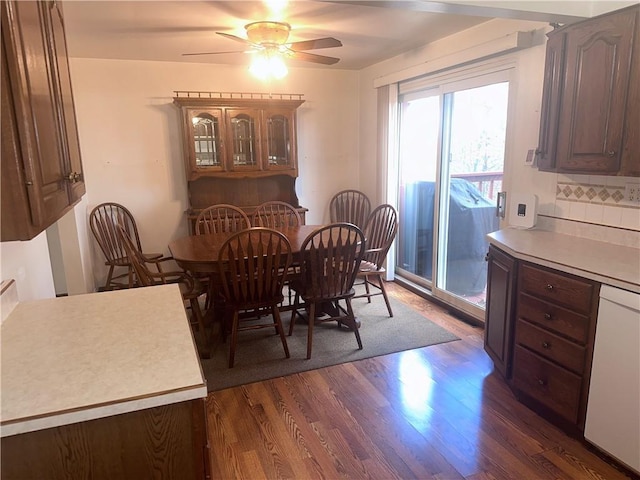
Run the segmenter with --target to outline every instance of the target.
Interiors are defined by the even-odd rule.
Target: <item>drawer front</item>
[[[522,291],[525,291],[535,296],[569,308],[578,312],[588,315],[591,311],[592,301],[594,290],[594,285],[586,280],[582,280],[538,268],[528,264],[522,264],[520,269],[519,284]]]
[[[518,345],[514,347],[513,385],[517,388],[551,409],[574,424],[577,423],[582,378],[550,362]]]
[[[518,317],[526,320],[530,322],[538,324],[544,328],[566,336],[584,345],[587,341],[590,322],[590,318],[551,303],[540,300],[525,293],[520,293],[518,300]]]
[[[560,337],[546,330],[519,319],[516,326],[516,343],[522,345],[574,372],[581,375],[584,369],[585,348]]]

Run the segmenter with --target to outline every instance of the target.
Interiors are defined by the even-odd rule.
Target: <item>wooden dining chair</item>
[[[137,250],[143,252],[135,219],[129,210],[122,205],[112,202],[98,204],[91,212],[89,216],[89,222],[91,231],[106,259],[105,263],[109,268],[103,290],[112,290],[116,288],[131,288],[135,283],[134,271],[117,231],[116,226],[121,225],[132,240]],[[148,261],[162,258],[162,253],[142,253],[144,259]],[[124,273],[114,275],[115,269],[121,267],[128,270]],[[160,262],[155,263],[160,268]]]
[[[301,308],[308,309],[307,359],[311,359],[314,324],[337,320],[338,325],[345,324],[354,332],[359,349],[363,348],[351,303],[351,300],[355,293],[353,286],[365,249],[365,238],[363,233],[356,225],[345,223],[335,223],[318,229],[310,234],[301,245],[301,275],[291,282],[291,287],[295,292],[294,307],[289,328],[289,335],[292,335],[297,316],[301,316]],[[327,317],[316,317],[316,313],[322,309],[322,304],[333,303],[334,311]],[[346,308],[341,305],[341,301],[345,302]],[[304,306],[299,300],[304,300]]]
[[[202,358],[209,358],[210,350],[210,345],[206,331],[204,317],[199,302],[199,297],[207,292],[205,287],[195,278],[184,271],[166,271],[159,269],[157,264],[171,260],[171,257],[164,257],[156,259],[148,259],[139,250],[131,237],[121,225],[117,225],[116,230],[133,268],[137,281],[137,286],[141,287],[173,283],[179,284],[180,291],[184,302],[188,303],[188,307],[191,311],[191,327],[197,329],[202,341],[201,354]],[[154,272],[147,267],[153,263],[158,271]]]
[[[300,215],[294,206],[288,203],[280,201],[271,201],[260,204],[256,209],[252,218],[252,225],[256,226],[272,228],[276,229],[288,226],[300,226],[302,222]]]
[[[278,306],[283,300],[283,286],[292,259],[291,246],[287,238],[281,233],[272,229],[260,227],[255,227],[234,234],[223,243],[218,256],[218,268],[222,290],[221,294],[227,322],[223,322],[223,331],[229,323],[231,327],[231,337],[229,355],[229,368],[233,368],[239,331],[269,327],[274,328],[279,335],[283,346],[286,358],[290,356]],[[254,321],[240,325],[250,319]]]
[[[366,293],[354,296],[354,298],[366,298],[370,304],[372,296],[383,295],[390,317],[394,317],[384,284],[384,275],[386,271],[384,265],[388,252],[395,238],[398,228],[397,212],[394,207],[388,204],[384,204],[375,208],[369,217],[365,228],[366,244],[366,249],[356,278],[363,280]],[[376,291],[371,292],[371,287],[375,287]]]
[[[341,222],[351,223],[364,230],[366,222],[371,210],[371,203],[369,199],[363,192],[352,189],[341,191],[334,195],[330,201],[330,219],[332,223]]]
[[[239,207],[228,204],[216,204],[203,209],[197,216],[195,224],[195,235],[223,232],[236,232],[251,227],[250,220],[244,211]]]

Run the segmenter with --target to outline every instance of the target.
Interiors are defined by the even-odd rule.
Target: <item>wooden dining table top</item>
[[[192,272],[209,273],[217,271],[217,264],[219,252],[223,244],[234,232],[220,232],[220,233],[193,235],[182,237],[170,242],[169,249],[174,260],[184,269]],[[306,237],[317,229],[324,225],[302,225],[302,226],[279,228],[278,230],[286,236],[291,245],[291,251],[294,256],[300,252],[302,244]]]

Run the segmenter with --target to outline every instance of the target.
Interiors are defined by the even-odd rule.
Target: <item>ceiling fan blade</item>
[[[217,32],[215,33],[219,35],[242,43],[253,45],[249,40],[239,37],[238,36],[222,32]]]
[[[311,50],[336,47],[341,47],[342,45],[341,41],[336,39],[332,37],[321,38],[312,40],[293,42],[294,43],[287,44],[288,48],[294,51]]]
[[[289,50],[288,54],[291,58],[299,60],[328,65],[332,65],[339,62],[339,58],[332,57],[320,55],[297,51]]]
[[[227,51],[209,52],[189,53],[183,53],[182,56],[190,56],[207,55],[226,54],[247,53],[250,51],[242,51],[236,50],[238,51]]]

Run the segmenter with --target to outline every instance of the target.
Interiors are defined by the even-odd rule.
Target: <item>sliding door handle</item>
[[[505,192],[498,192],[497,196],[496,211],[496,216],[504,219],[505,218],[506,208],[506,197],[507,193]]]

